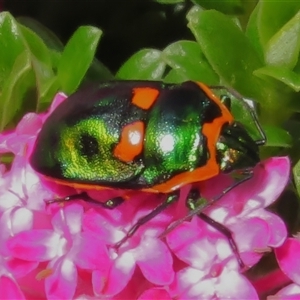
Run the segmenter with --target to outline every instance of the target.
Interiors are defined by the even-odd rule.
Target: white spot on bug
[[[163,136],[160,142],[160,148],[161,148],[163,152],[169,152],[173,151],[175,143],[174,136],[173,138],[172,134],[167,134]]]

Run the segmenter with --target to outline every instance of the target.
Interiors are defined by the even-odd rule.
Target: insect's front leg
[[[178,190],[174,192],[167,195],[167,197],[164,202],[159,205],[148,214],[144,216],[137,220],[137,222],[132,226],[124,237],[116,244],[115,243],[115,248],[117,249],[129,239],[141,226],[145,224],[167,208],[168,207],[179,199],[180,191]]]

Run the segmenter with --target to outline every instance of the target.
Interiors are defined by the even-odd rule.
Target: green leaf
[[[103,32],[99,29],[91,26],[82,26],[76,30],[68,42],[62,54],[58,67],[58,77],[63,90],[65,92],[69,94],[75,91],[79,85],[91,64],[93,60],[98,43]]]
[[[286,148],[292,146],[292,138],[290,134],[287,131],[280,127],[276,126],[265,125],[264,124],[263,129],[267,137],[267,141],[266,146],[275,147],[282,147]]]
[[[32,31],[38,36],[42,39],[45,44],[49,49],[54,50],[58,52],[62,52],[64,48],[63,44],[55,34],[49,29],[37,21],[31,18],[27,17],[18,17],[17,20],[18,22],[26,27]]]
[[[162,52],[158,50],[154,49],[142,49],[129,58],[121,67],[118,71],[116,75],[117,78],[128,80],[160,80],[164,73],[166,65],[162,57]]]
[[[47,109],[48,107],[52,102],[54,96],[58,91],[60,89],[60,85],[57,76],[55,76],[51,78],[46,82],[44,82],[43,87],[39,96],[37,108],[37,111],[43,111]]]
[[[246,37],[236,25],[227,17],[216,11],[202,11],[197,8],[193,8],[188,14],[188,26],[191,30],[205,55],[212,67],[220,77],[225,84],[232,87],[237,90],[245,96],[260,101],[264,101],[267,95],[264,91],[266,84],[253,75],[253,71],[263,66],[263,65],[257,53]]]
[[[173,69],[171,70],[170,70],[164,78],[163,81],[167,83],[180,83],[188,80],[188,78],[182,73],[177,70]]]
[[[288,22],[270,39],[265,48],[265,60],[267,64],[275,66],[283,66],[288,68],[293,69],[297,63],[299,55],[300,45],[300,11]]]
[[[193,3],[199,5],[204,8],[207,9],[215,9],[226,14],[241,14],[244,12],[242,0],[224,0],[220,1],[202,0],[192,0]]]
[[[0,97],[0,131],[4,129],[14,118],[21,117],[22,112],[21,108],[23,103],[27,105],[32,107],[31,103],[27,103],[23,101],[25,95],[29,90],[29,89],[34,87],[34,83],[35,77],[33,71],[31,67],[31,62],[30,57],[27,51],[24,51],[24,53],[18,56],[8,77],[4,83],[2,93]]]
[[[295,14],[299,12],[300,8],[300,1],[260,1],[259,4],[258,20],[258,25],[260,40],[264,47],[268,42],[288,21],[295,16]]]
[[[20,23],[38,35],[43,41],[47,47],[49,52],[50,57],[53,70],[57,70],[58,63],[61,57],[61,53],[62,53],[64,49],[64,45],[63,44],[55,34],[50,30],[37,21],[33,19],[26,17],[20,17],[16,20]]]
[[[38,96],[38,100],[44,102],[50,102],[55,93],[60,86],[56,85],[56,90],[52,90],[52,93],[49,94],[49,86],[53,84],[54,78],[54,73],[52,69],[52,62],[50,53],[48,49],[40,37],[26,27],[21,25],[19,26],[26,41],[27,46],[31,55],[32,67],[35,73],[36,81],[36,85]],[[38,101],[37,106],[37,111],[40,104]]]
[[[87,80],[99,81],[100,80],[110,80],[114,79],[114,76],[113,75],[107,67],[98,60],[95,57],[90,67],[87,72],[86,76]]]
[[[299,152],[300,146],[300,132],[299,127],[300,129],[300,123],[298,119],[293,118],[286,121],[284,125],[285,127],[285,129],[287,129],[292,138],[293,142],[292,149],[289,149],[288,154],[291,158],[294,163],[300,159],[300,150]]]
[[[51,60],[50,55],[48,49],[40,37],[35,34],[35,33],[24,26],[23,25],[19,25],[19,29],[20,29],[22,34],[26,41],[26,45],[29,49],[31,54],[40,62],[44,64],[47,68],[51,69]]]
[[[164,59],[168,65],[177,71],[177,77],[180,73],[180,77],[186,80],[191,80],[200,81],[211,85],[215,85],[219,83],[219,77],[214,71],[201,50],[200,46],[196,42],[190,41],[179,41],[170,45],[163,50],[163,55]]]
[[[55,34],[50,30],[37,21],[28,17],[18,17],[17,19],[19,23],[23,24],[26,27],[35,33],[41,38],[48,49],[53,69],[57,69],[58,63],[61,57],[61,53],[63,52],[64,46],[63,44]]]
[[[262,2],[259,2],[254,9],[251,14],[246,28],[246,35],[256,51],[259,56],[261,61],[264,61],[264,51],[263,46],[260,40],[259,30],[258,27],[258,16],[260,4]]]
[[[295,183],[298,194],[299,196],[300,194],[300,159],[293,168],[294,181]]]
[[[264,67],[254,71],[254,75],[258,76],[259,77],[268,76],[273,78],[285,84],[289,87],[298,92],[300,91],[300,75],[289,69],[284,67],[269,66],[265,66],[267,67]]]
[[[7,79],[15,63],[17,57],[22,53],[27,52],[22,35],[20,31],[17,23],[13,17],[7,12],[2,12],[0,15],[0,59],[0,90],[2,89],[3,85]]]

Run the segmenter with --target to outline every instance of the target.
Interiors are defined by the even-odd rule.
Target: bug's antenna
[[[253,105],[253,101],[249,99],[243,99],[243,102],[245,106],[249,109],[250,114],[253,119],[256,126],[262,138],[259,140],[257,140],[255,141],[258,146],[264,145],[265,144],[267,139],[266,136],[266,135],[261,126],[259,122],[257,114],[254,108],[254,107],[249,104],[249,102],[250,100]]]
[[[251,99],[243,98],[243,96],[235,90],[229,87],[221,86],[208,86],[212,89],[221,89],[225,90],[236,98],[240,100],[242,104],[246,107],[249,112],[260,135],[261,135],[261,139],[255,141],[255,143],[259,146],[261,146],[265,144],[267,139],[266,135],[261,126],[259,122],[255,107],[255,105]]]

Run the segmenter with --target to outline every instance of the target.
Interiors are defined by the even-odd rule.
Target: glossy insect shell
[[[242,126],[235,122],[230,112],[212,92],[209,88],[202,84],[189,81],[181,84],[165,84],[160,82],[138,81],[115,81],[89,86],[75,93],[58,106],[45,122],[37,138],[30,160],[32,167],[38,172],[60,183],[80,188],[95,189],[110,188],[133,189],[141,189],[146,191],[168,193],[186,184],[211,178],[222,172],[228,172],[238,168],[253,167],[259,160],[257,146]]]

